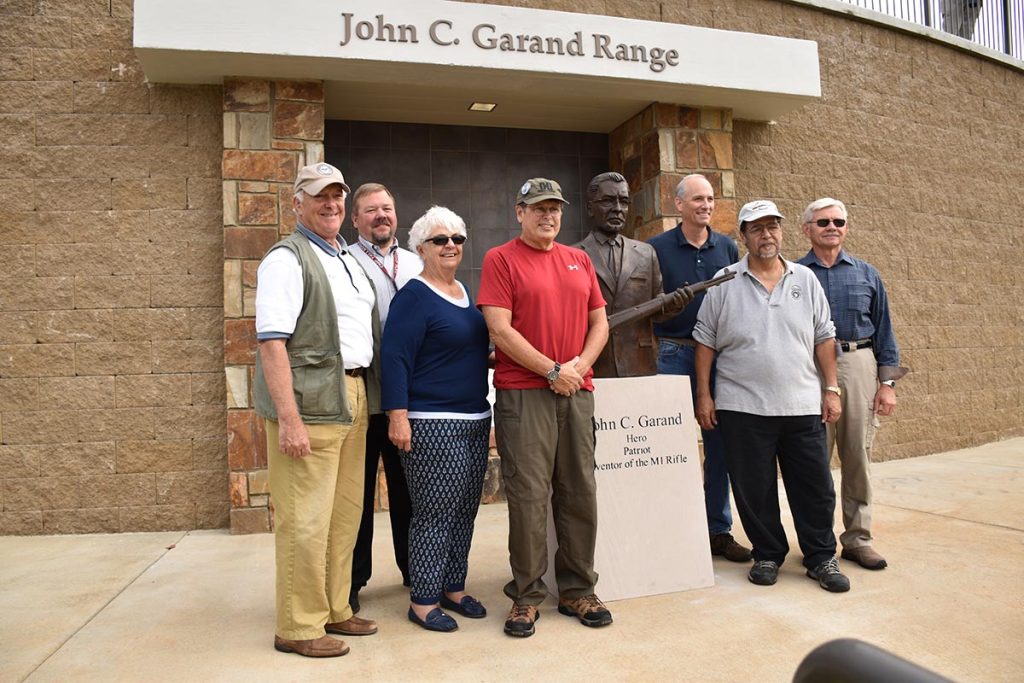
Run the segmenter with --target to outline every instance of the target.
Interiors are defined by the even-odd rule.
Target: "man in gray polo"
[[[738,277],[707,292],[692,335],[696,341],[697,420],[705,430],[721,424],[726,460],[740,518],[753,547],[754,564],[747,578],[757,585],[773,585],[789,548],[780,518],[777,466],[781,471],[808,575],[829,592],[849,591],[849,580],[839,572],[835,556],[836,540],[833,531],[835,496],[826,447],[826,423],[835,423],[841,413],[836,367],[835,331],[826,297],[815,275],[804,266],[785,260],[781,255],[783,217],[773,202],[761,200],[744,205],[739,214],[739,228],[749,253],[734,266]],[[717,384],[714,399],[711,392],[711,366],[717,355]]]

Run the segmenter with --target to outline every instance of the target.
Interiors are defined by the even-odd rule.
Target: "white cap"
[[[744,222],[750,222],[766,216],[774,216],[783,219],[784,217],[773,202],[766,200],[757,200],[746,204],[740,209],[738,216],[738,223],[741,228]]]

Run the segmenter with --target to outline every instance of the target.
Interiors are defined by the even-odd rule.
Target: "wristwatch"
[[[895,380],[889,379],[891,380],[887,380],[880,382],[881,384],[889,386],[889,387],[894,389],[896,384],[896,380]]]
[[[824,386],[824,391],[833,393],[841,397],[842,395],[842,391],[840,387],[836,386],[830,386]]]
[[[559,378],[561,365],[557,362],[555,362],[553,367],[546,375],[547,380],[550,384],[556,382]]]

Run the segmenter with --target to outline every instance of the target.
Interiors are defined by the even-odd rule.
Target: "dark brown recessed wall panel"
[[[608,170],[608,136],[598,134],[500,128],[327,120],[325,132],[325,159],[342,170],[353,191],[362,183],[379,182],[387,186],[395,196],[399,224],[398,237],[404,248],[410,225],[432,205],[444,205],[465,219],[469,237],[458,276],[475,296],[483,257],[487,250],[505,242],[520,233],[514,214],[515,194],[526,178],[549,177],[560,183],[569,205],[564,213],[559,241],[568,245],[580,240],[587,231],[581,205],[587,183],[594,175]],[[342,235],[349,241],[356,239],[350,220]]]

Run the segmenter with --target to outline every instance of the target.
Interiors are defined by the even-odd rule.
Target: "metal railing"
[[[1020,60],[1024,60],[1024,0],[840,0],[840,1],[951,34]]]

